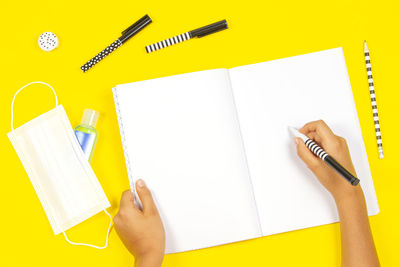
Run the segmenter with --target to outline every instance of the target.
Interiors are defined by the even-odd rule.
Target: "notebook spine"
[[[120,131],[121,140],[123,149],[124,155],[127,171],[129,182],[130,188],[132,192],[136,192],[135,191],[134,181],[132,175],[131,166],[128,153],[124,131],[124,128],[122,118],[120,112],[120,107],[119,103],[118,98],[117,88],[113,88],[113,96],[116,109],[117,118]]]

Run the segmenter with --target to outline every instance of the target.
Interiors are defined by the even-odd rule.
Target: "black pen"
[[[301,133],[296,129],[292,127],[289,127],[289,129],[294,136],[302,139],[307,147],[311,150],[311,152],[320,158],[332,168],[336,171],[352,185],[355,186],[361,181],[353,175],[340,164],[331,156],[327,153],[319,146],[312,140],[303,134]]]
[[[217,22],[188,32],[186,32],[181,34],[167,39],[147,46],[145,47],[148,54],[149,53],[150,53],[163,48],[188,40],[192,38],[196,37],[200,38],[205,36],[228,28],[227,21],[224,20]]]
[[[84,72],[88,71],[91,68],[100,61],[119,47],[128,40],[135,35],[145,27],[152,22],[151,18],[147,15],[143,17],[123,31],[121,37],[120,37],[106,48],[95,56],[82,66],[81,65],[81,70]]]

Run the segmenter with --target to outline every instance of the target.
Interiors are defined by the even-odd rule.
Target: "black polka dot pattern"
[[[116,49],[123,44],[121,42],[118,38],[116,41],[111,44],[106,48],[95,56],[82,66],[81,65],[81,70],[84,72],[88,71],[91,68],[100,61]]]
[[[44,32],[39,36],[38,43],[41,49],[45,51],[50,51],[58,47],[58,39],[56,35],[54,33],[50,32]]]

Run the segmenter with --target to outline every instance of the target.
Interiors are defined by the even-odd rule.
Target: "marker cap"
[[[126,41],[135,35],[153,21],[151,19],[147,14],[126,29],[121,33],[122,35],[119,39],[122,43]]]
[[[227,21],[225,20],[223,20],[218,22],[199,28],[194,30],[190,32],[191,36],[194,37],[196,36],[200,38],[205,36],[219,31],[224,30],[228,28]]]

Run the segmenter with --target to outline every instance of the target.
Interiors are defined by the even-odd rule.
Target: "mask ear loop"
[[[98,249],[103,249],[107,247],[108,245],[108,241],[111,228],[112,224],[112,216],[105,210],[103,211],[110,217],[110,221],[109,226],[107,232],[106,240],[104,246],[102,246],[102,247],[89,244],[82,243],[78,243],[70,241],[67,236],[65,232],[63,232],[63,234],[67,242],[73,245],[86,246]]]
[[[53,91],[55,98],[56,108],[58,105],[58,99],[55,91],[53,87],[48,84],[44,82],[39,81],[35,81],[29,83],[22,87],[14,94],[11,105],[11,124],[10,124],[12,132],[14,132],[13,122],[14,118],[13,112],[14,104],[16,97],[20,92],[21,91],[27,87],[33,84],[42,84],[47,86]],[[108,245],[109,234],[111,229],[112,223],[112,217],[105,209],[104,211],[110,218],[110,222],[108,227],[105,245],[102,247],[97,246],[89,244],[79,243],[73,242],[69,240],[65,232],[63,232],[65,238],[67,242],[73,245],[78,245],[92,247],[98,249],[103,249],[107,247]]]
[[[58,105],[58,99],[55,91],[52,86],[44,82],[39,81],[35,81],[27,84],[18,90],[14,95],[11,105],[11,130],[14,131],[13,124],[13,108],[16,97],[20,91],[21,91],[28,86],[34,84],[42,84],[47,86],[50,87],[54,94],[56,103],[56,108]]]
[[[48,84],[44,82],[39,81],[35,81],[29,83],[22,87],[14,94],[11,105],[11,128],[12,132],[14,132],[13,121],[14,117],[13,112],[14,104],[16,97],[20,92],[21,91],[27,87],[33,84],[42,84],[48,86],[53,92],[55,97],[56,107],[58,106],[58,99],[55,91],[53,87]],[[67,242],[73,245],[78,245],[92,247],[98,249],[103,249],[107,247],[108,245],[109,234],[110,232],[113,220],[111,215],[105,210],[104,211],[110,218],[110,222],[108,227],[105,245],[101,247],[89,244],[72,242],[68,238],[65,232],[63,232],[63,234]]]

